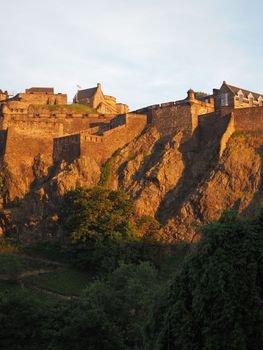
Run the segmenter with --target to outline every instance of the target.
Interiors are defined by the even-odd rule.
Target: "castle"
[[[121,114],[128,113],[129,109],[127,105],[120,103],[116,103],[116,98],[112,96],[104,95],[101,88],[101,84],[99,82],[96,87],[91,88],[77,91],[76,95],[74,96],[73,103],[77,103],[90,106],[95,109],[102,114]]]
[[[2,162],[8,169],[9,173],[26,177],[24,188],[16,188],[15,182],[9,192],[10,200],[25,194],[30,187],[30,180],[34,179],[34,163],[39,156],[49,167],[62,161],[73,162],[79,158],[88,162],[92,159],[100,166],[116,151],[140,135],[148,125],[154,125],[163,137],[181,129],[183,135],[183,141],[191,148],[193,143],[188,140],[195,140],[195,147],[199,141],[211,137],[211,133],[221,133],[220,154],[222,154],[227,141],[234,131],[238,130],[242,131],[259,132],[263,131],[263,109],[262,105],[263,95],[232,86],[223,81],[221,88],[213,90],[213,94],[201,96],[190,89],[186,98],[182,100],[149,106],[129,113],[127,104],[117,103],[115,97],[104,95],[100,83],[96,87],[77,91],[72,104],[67,104],[67,94],[55,93],[53,88],[33,87],[10,98],[7,92],[0,91],[0,153]]]

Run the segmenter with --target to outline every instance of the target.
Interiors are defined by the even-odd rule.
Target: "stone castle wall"
[[[34,92],[30,93],[20,93],[13,98],[13,100],[15,100],[30,104],[40,104],[46,105],[44,104],[53,105],[62,105],[67,104],[67,96],[68,95],[59,93],[60,94],[41,93],[37,93]]]
[[[25,133],[32,134],[36,132],[40,137],[45,135],[47,133],[54,137],[56,136],[63,135],[64,130],[62,121],[49,119],[47,118],[39,120],[36,118],[21,117],[17,117],[13,116],[3,121],[3,129],[15,128],[24,132]]]
[[[205,115],[199,117],[199,124],[197,138],[201,143],[200,139],[201,140],[205,140],[208,148],[210,140],[217,138],[219,139],[219,156],[221,157],[227,145],[228,140],[232,136],[234,132],[246,132],[259,134],[263,133],[263,107],[254,107],[246,108],[241,109],[235,109],[227,108]]]
[[[27,129],[28,131],[36,129],[42,129],[43,131],[50,132],[55,135],[55,137],[77,132],[84,130],[97,125],[108,125],[113,116],[105,116],[101,117],[97,115],[74,114],[58,113],[31,113],[21,112],[22,108],[17,112],[13,112],[9,114],[5,114],[0,120],[1,128],[6,129],[9,127],[15,127],[23,129]]]
[[[76,159],[80,157],[80,134],[73,134],[75,135],[70,135],[58,138],[54,138],[53,143],[53,163],[57,162],[62,159],[68,162],[72,162]]]
[[[110,157],[114,152],[132,140],[141,133],[147,124],[147,117],[144,115],[133,114],[129,115],[116,117],[111,123],[109,129],[103,132],[102,136],[90,133],[95,129],[81,132],[81,133],[58,138],[54,140],[53,158],[54,162],[63,160],[72,161],[80,157],[92,157],[100,164]]]
[[[263,107],[249,107],[251,108],[238,109],[233,111],[234,117],[234,126],[236,131],[253,132],[263,132]]]
[[[7,130],[0,130],[0,157],[3,157],[5,153],[6,146]]]
[[[166,103],[159,107],[150,109],[149,113],[150,115],[150,119],[151,123],[155,126],[162,136],[168,135],[172,133],[177,130],[183,130],[185,136],[191,136],[192,124],[191,108],[190,104],[177,105],[170,103],[171,104]]]
[[[53,135],[39,130],[40,131],[35,130],[32,132],[14,127],[8,127],[4,155],[3,159],[7,167],[9,174],[10,174],[7,179],[9,192],[9,200],[13,201],[17,198],[23,197],[28,191],[35,177],[34,170],[34,164],[36,157],[40,157],[45,164],[46,168],[52,165]]]
[[[160,105],[153,105],[141,110],[135,111],[137,112],[146,113],[148,117],[148,122],[155,126],[162,136],[168,135],[176,131],[181,130],[183,131],[185,139],[188,139],[193,133],[195,129],[198,125],[198,116],[207,113],[214,112],[214,108],[213,104],[212,104],[197,100],[192,101],[184,101],[180,103],[176,102],[172,102],[164,103]]]

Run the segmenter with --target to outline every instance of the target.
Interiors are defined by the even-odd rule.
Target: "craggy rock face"
[[[205,153],[200,143],[198,149],[184,150],[182,142],[182,133],[178,132],[162,139],[155,128],[150,128],[140,136],[114,155],[111,159],[109,187],[113,189],[121,189],[129,193],[135,201],[138,213],[148,215],[156,216],[165,227],[166,240],[192,240],[198,239],[198,231],[196,226],[218,218],[226,209],[235,208],[242,214],[251,213],[262,198],[261,179],[261,166],[263,136],[254,136],[247,134],[234,134],[229,140],[222,157],[220,158],[217,138],[209,144],[209,148]],[[100,176],[100,168],[91,158],[84,161],[71,164],[61,163],[52,176],[47,177],[44,182],[42,177],[36,188],[32,190],[20,210],[29,223],[28,229],[37,228],[43,238],[43,224],[45,233],[51,232],[57,224],[52,221],[61,197],[65,192],[78,186],[92,187],[98,183]]]
[[[202,117],[198,126],[191,137],[186,138],[183,130],[173,130],[169,133],[164,134],[154,126],[149,127],[136,137],[130,140],[114,153],[108,161],[108,177],[105,185],[113,189],[120,189],[128,193],[134,200],[139,214],[155,216],[165,227],[165,235],[168,240],[198,240],[197,226],[218,218],[226,209],[234,208],[241,214],[253,213],[257,205],[262,200],[262,178],[263,132],[255,133],[251,126],[248,132],[243,130],[247,127],[242,119],[242,131],[234,131],[239,124],[230,116],[215,116]],[[64,161],[52,166],[49,160],[40,151],[31,163],[27,163],[27,154],[24,155],[24,162],[17,167],[11,153],[7,157],[9,164],[2,164],[2,180],[0,191],[3,202],[8,202],[17,193],[23,193],[25,185],[29,189],[24,197],[17,200],[13,218],[14,222],[24,232],[26,237],[34,236],[47,237],[60,234],[57,216],[60,200],[64,193],[79,186],[92,187],[98,184],[103,168],[93,155],[87,155],[70,163]]]
[[[229,141],[223,156],[213,169],[207,174],[203,181],[193,190],[182,204],[179,211],[175,211],[169,219],[167,226],[170,234],[176,238],[192,239],[196,233],[195,225],[204,223],[219,218],[223,211],[233,208],[237,210],[240,214],[250,214],[254,212],[257,206],[262,200],[263,195],[262,190],[262,174],[263,136],[239,135],[234,134]]]

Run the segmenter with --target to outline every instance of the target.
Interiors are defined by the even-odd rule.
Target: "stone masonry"
[[[76,93],[74,105],[67,105],[67,94],[55,94],[53,88],[30,88],[12,98],[8,98],[8,92],[3,93],[5,97],[0,103],[0,155],[3,163],[13,178],[20,177],[27,179],[18,187],[14,180],[9,187],[10,201],[17,197],[23,197],[30,187],[31,183],[34,179],[34,162],[40,157],[47,168],[63,161],[72,162],[78,159],[93,159],[100,167],[117,150],[121,148],[140,135],[147,126],[154,125],[162,137],[181,130],[183,137],[183,141],[189,149],[192,143],[198,144],[201,137],[203,142],[215,133],[219,133],[221,138],[220,151],[221,155],[230,136],[236,131],[263,132],[263,108],[261,104],[261,95],[253,93],[253,105],[251,97],[251,92],[228,85],[224,82],[221,88],[215,91],[213,95],[204,96],[200,98],[193,90],[189,90],[186,99],[174,102],[170,102],[146,107],[129,114],[125,105],[117,107],[116,99],[102,94],[100,87],[88,89],[83,95]],[[236,106],[234,102],[238,99],[245,104],[242,109],[240,105]],[[89,95],[90,100],[83,101]]]

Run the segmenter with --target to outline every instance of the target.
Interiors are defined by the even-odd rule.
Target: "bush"
[[[108,188],[110,182],[111,176],[111,160],[108,160],[103,164],[101,168],[101,172],[100,179],[98,185],[103,187]]]

